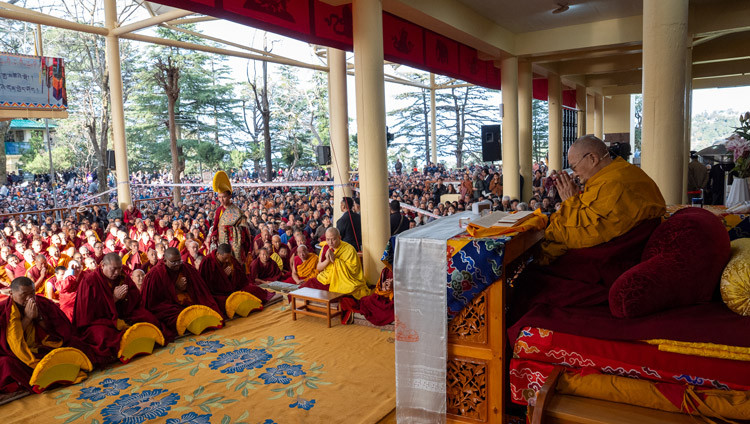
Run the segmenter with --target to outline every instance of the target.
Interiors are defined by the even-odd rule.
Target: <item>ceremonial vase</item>
[[[750,188],[748,184],[748,181],[750,178],[734,178],[733,183],[731,187],[727,198],[726,205],[727,208],[730,208],[734,206],[745,202],[746,201],[750,201]]]

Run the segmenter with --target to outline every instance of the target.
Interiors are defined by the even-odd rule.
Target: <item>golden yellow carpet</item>
[[[248,317],[229,321],[226,327],[197,337],[182,338],[149,356],[137,358],[127,365],[118,365],[93,373],[83,383],[23,398],[0,407],[1,424],[12,422],[43,423],[89,423],[98,424],[158,422],[199,424],[374,423],[387,415],[395,406],[394,346],[392,332],[359,326],[341,326],[338,319],[330,330],[323,319],[301,316],[293,322],[287,305],[277,304]]]

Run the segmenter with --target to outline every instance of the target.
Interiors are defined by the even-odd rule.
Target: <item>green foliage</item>
[[[691,124],[691,150],[698,150],[712,145],[717,141],[725,139],[730,135],[736,126],[737,118],[740,112],[732,110],[724,110],[720,111],[704,112],[692,116]]]
[[[546,158],[548,151],[548,125],[549,119],[548,102],[536,99],[532,99],[532,155],[534,162],[538,162],[542,159]]]
[[[54,167],[56,171],[66,170],[70,169],[77,164],[76,156],[70,148],[66,147],[57,147],[52,149],[52,158]],[[43,174],[49,172],[49,155],[47,151],[39,149],[34,157],[30,161],[26,162],[24,160],[24,170],[35,174]]]
[[[635,105],[634,106],[635,125],[634,130],[634,151],[641,151],[642,145],[642,129],[643,107],[643,99],[642,94],[636,94],[634,100]]]
[[[40,153],[46,153],[46,141],[44,138],[44,133],[41,131],[32,131],[32,135],[29,141],[29,149],[24,152],[21,156],[21,162],[25,164],[31,163]]]
[[[154,65],[159,57],[171,56],[180,70],[180,96],[175,106],[176,122],[178,129],[178,144],[193,154],[185,154],[184,159],[199,161],[210,166],[216,166],[223,161],[226,151],[221,146],[234,147],[234,134],[243,126],[237,108],[239,104],[234,94],[235,84],[230,81],[230,70],[224,58],[200,52],[150,45],[145,50],[144,66],[140,69],[132,98],[132,107],[127,108],[128,130],[128,141],[138,153],[132,155],[132,159],[146,169],[159,169],[172,163],[169,145],[167,99],[154,77]],[[158,35],[165,38],[206,45],[205,40],[159,27]],[[205,147],[208,142],[213,142],[214,148]],[[195,30],[194,25],[185,28]]]

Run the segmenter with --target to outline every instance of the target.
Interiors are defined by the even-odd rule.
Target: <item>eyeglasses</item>
[[[584,154],[574,165],[570,165],[570,169],[574,171],[575,172],[577,167],[585,158],[591,154],[591,152]]]
[[[579,161],[576,162],[575,165],[570,165],[570,169],[576,172],[576,169],[579,164],[589,155],[594,154],[591,152],[584,154]],[[608,156],[609,154],[610,153],[605,153],[603,156],[599,157],[599,160],[601,160]]]

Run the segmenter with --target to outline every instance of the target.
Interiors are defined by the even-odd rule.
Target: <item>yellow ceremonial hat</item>
[[[232,187],[228,175],[223,171],[217,171],[213,179],[213,190],[217,193],[221,193],[229,191],[232,192]]]

